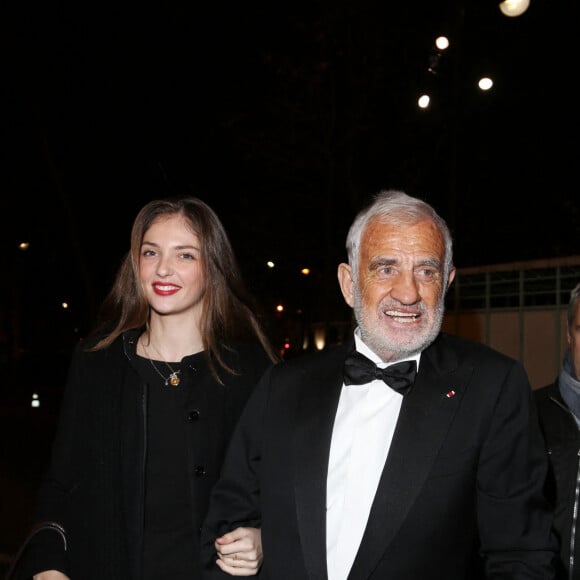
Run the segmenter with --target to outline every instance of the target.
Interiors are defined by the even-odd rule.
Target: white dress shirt
[[[326,519],[328,580],[346,580],[358,550],[391,443],[403,399],[402,395],[390,388],[381,380],[374,380],[368,384],[347,386],[343,384],[332,435],[327,482],[327,512]],[[356,349],[383,368],[388,367],[361,340],[357,329],[355,336]],[[407,360],[416,360],[418,366],[420,355]]]

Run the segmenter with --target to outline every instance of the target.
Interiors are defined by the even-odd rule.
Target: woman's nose
[[[167,276],[173,273],[173,268],[170,259],[162,257],[159,261],[157,265],[157,274],[160,276]]]

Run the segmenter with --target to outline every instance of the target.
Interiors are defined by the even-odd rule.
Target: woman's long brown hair
[[[124,331],[148,326],[150,309],[139,282],[139,267],[142,242],[145,234],[155,220],[163,216],[182,215],[201,242],[201,259],[206,278],[206,289],[203,301],[201,321],[201,337],[211,370],[217,376],[212,360],[212,355],[220,366],[228,372],[234,372],[223,359],[222,349],[230,349],[233,343],[255,338],[262,346],[273,363],[279,360],[258,318],[256,305],[244,282],[232,247],[224,227],[217,215],[207,204],[195,197],[175,197],[150,201],[140,210],[132,226],[130,250],[122,262],[113,285],[102,305],[99,326],[101,337],[90,350],[98,350],[108,347]]]

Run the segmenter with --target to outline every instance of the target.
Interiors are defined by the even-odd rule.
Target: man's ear
[[[448,290],[452,283],[455,277],[456,272],[456,268],[454,267],[452,267],[449,273],[448,281],[447,282],[447,286],[446,290]]]
[[[354,307],[353,290],[353,283],[352,270],[350,265],[346,263],[340,263],[338,267],[338,279],[341,290],[344,298],[347,304],[352,308]]]

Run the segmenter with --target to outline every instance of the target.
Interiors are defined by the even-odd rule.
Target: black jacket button
[[[187,418],[188,421],[194,421],[198,420],[200,416],[200,412],[198,410],[194,409],[188,413]]]
[[[195,467],[194,472],[197,477],[203,477],[206,473],[204,466],[200,465],[199,465]]]

